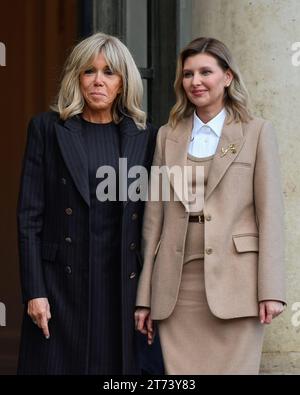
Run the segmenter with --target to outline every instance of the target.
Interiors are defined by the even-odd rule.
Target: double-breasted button
[[[134,272],[132,272],[129,277],[130,279],[134,279],[136,277],[136,273]]]
[[[72,241],[71,237],[65,237],[65,241],[70,244],[72,243]]]
[[[61,179],[61,183],[64,185],[66,185],[67,181],[66,179],[62,177]]]
[[[65,211],[66,214],[70,216],[71,215],[73,214],[73,210],[70,208],[66,208]]]
[[[138,216],[138,214],[137,213],[133,213],[132,216],[132,220],[137,220]]]
[[[206,248],[206,254],[208,255],[212,254],[213,250],[212,248]]]
[[[136,245],[133,241],[130,245],[130,249],[133,250],[137,249],[136,248]]]
[[[66,274],[70,275],[72,273],[72,269],[70,265],[66,265],[65,268],[65,270]]]
[[[211,215],[208,215],[205,217],[206,221],[211,221],[212,218]]]
[[[140,191],[140,187],[139,185],[136,189],[136,193],[138,193],[139,195]]]

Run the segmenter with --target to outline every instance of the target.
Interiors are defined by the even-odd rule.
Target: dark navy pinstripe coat
[[[87,158],[83,140],[80,120],[76,116],[64,122],[59,119],[56,113],[48,112],[34,117],[29,124],[27,145],[24,158],[18,209],[19,246],[20,258],[22,294],[24,303],[33,298],[45,297],[49,299],[52,317],[49,323],[50,339],[46,340],[43,336],[41,329],[34,325],[25,310],[23,322],[18,372],[22,374],[84,374],[88,372],[89,312],[90,303],[89,296],[89,210],[90,201]],[[122,289],[122,338],[123,374],[140,374],[139,354],[137,348],[139,341],[134,328],[134,311],[137,281],[141,263],[139,250],[143,209],[143,203],[128,201],[123,205],[121,277]],[[140,164],[149,169],[151,165],[157,132],[149,126],[143,131],[138,130],[132,119],[125,117],[119,125],[121,138],[121,156],[127,158],[129,167]],[[161,364],[159,351],[158,353],[157,369]],[[145,360],[145,355],[140,359]]]

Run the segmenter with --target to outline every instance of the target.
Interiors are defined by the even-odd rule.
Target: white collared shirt
[[[222,131],[224,123],[226,116],[226,111],[224,107],[215,117],[206,124],[205,125],[197,115],[195,110],[194,115],[193,128],[188,153],[196,157],[207,157],[215,154],[217,147]]]

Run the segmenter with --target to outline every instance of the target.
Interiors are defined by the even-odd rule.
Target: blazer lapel
[[[209,172],[207,186],[205,194],[205,201],[209,198],[219,183],[226,172],[228,168],[235,159],[242,147],[244,143],[245,139],[243,133],[242,126],[240,122],[228,124],[228,119],[226,119],[218,145]],[[233,149],[230,149],[230,144]]]
[[[177,166],[181,173],[180,174],[182,178],[182,182],[174,184],[174,177],[169,177],[170,183],[178,199],[182,202],[186,209],[186,211],[189,211],[188,196],[187,191],[188,193],[188,181],[186,176],[185,167],[187,164],[187,155],[192,131],[193,123],[193,115],[180,121],[174,130],[170,132],[166,140],[166,146],[165,150],[166,164],[169,170],[174,166]]]
[[[120,167],[119,177],[120,181],[119,181],[122,189],[123,207],[126,207],[129,201],[128,196],[129,185],[137,179],[129,177],[128,173],[133,166],[143,166],[145,163],[145,158],[147,150],[148,144],[148,140],[149,134],[147,130],[139,130],[132,119],[130,117],[124,116],[123,120],[119,123],[120,135],[120,158],[123,158],[124,161]],[[126,159],[127,166],[125,166],[125,161]]]
[[[65,124],[55,124],[56,133],[59,146],[66,165],[70,173],[79,192],[89,207],[90,205],[89,179],[88,168],[88,163],[86,151],[85,152],[83,138],[81,132],[81,127],[80,120],[75,116],[63,122]]]

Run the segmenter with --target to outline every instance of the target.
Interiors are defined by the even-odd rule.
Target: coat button
[[[66,208],[65,211],[66,214],[70,216],[71,214],[72,216],[73,210],[70,208]]]
[[[66,185],[67,181],[65,178],[61,178],[61,183],[64,185]]]
[[[138,214],[137,213],[133,213],[132,216],[132,220],[134,220],[132,221],[137,220],[138,216]]]
[[[206,217],[206,221],[211,221],[212,217],[211,219],[211,215],[207,215]]]
[[[208,255],[212,254],[213,251],[212,248],[207,248],[206,251],[207,256]]]
[[[137,249],[136,248],[136,245],[133,241],[130,245],[130,249],[133,250]]]
[[[129,277],[130,279],[134,279],[136,277],[136,273],[134,272],[132,272]]]
[[[139,185],[136,189],[136,193],[139,194],[140,193],[140,189]]]
[[[69,276],[72,272],[71,266],[67,265],[66,264],[65,269],[66,274],[69,274]]]
[[[72,243],[72,241],[71,237],[65,237],[65,241],[68,243]]]

